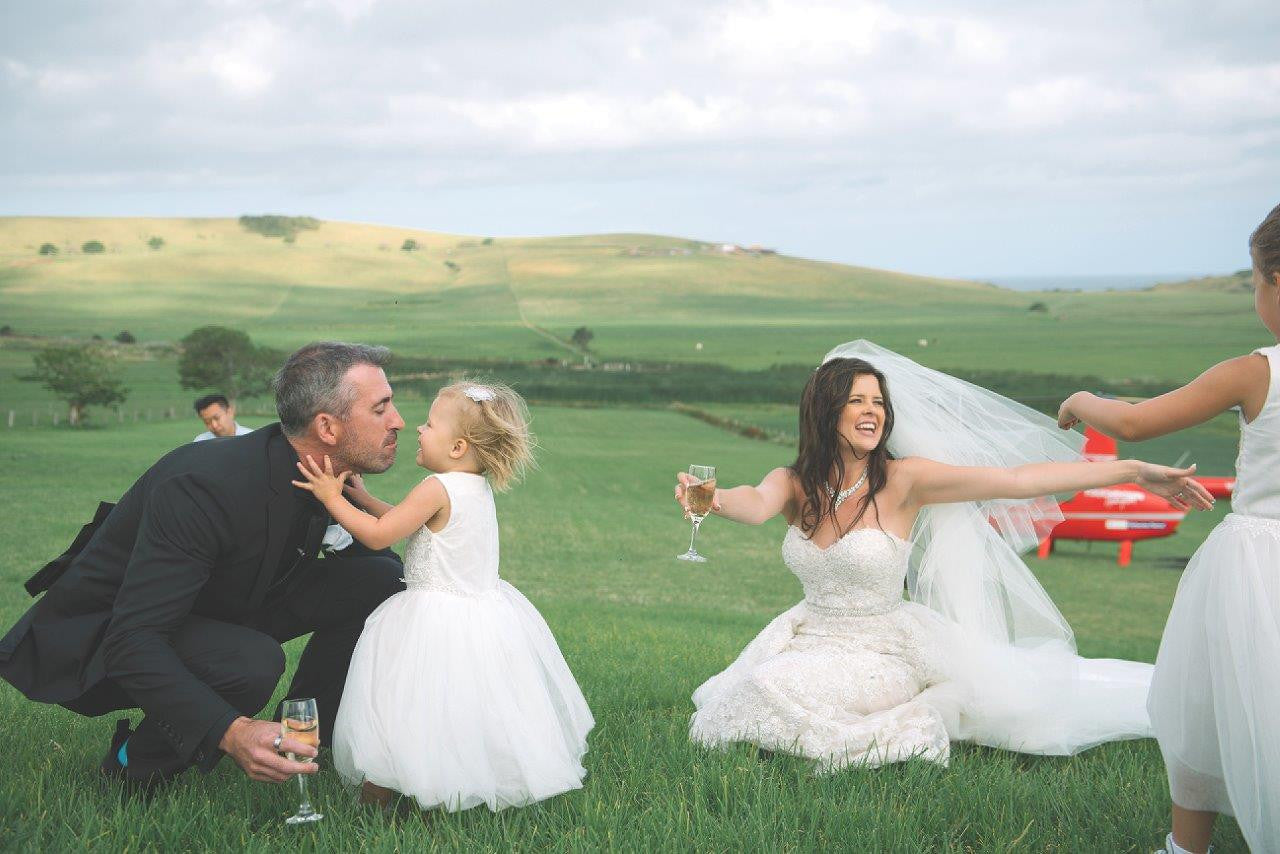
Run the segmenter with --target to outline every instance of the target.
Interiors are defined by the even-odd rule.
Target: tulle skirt
[[[352,657],[342,703],[335,720],[333,753],[335,767],[346,782],[357,785],[365,780],[415,798],[421,807],[455,811],[485,804],[492,810],[525,805],[580,787],[585,774],[582,761],[594,719],[545,621],[522,594],[504,581],[496,590],[477,596],[411,589],[391,597],[369,616]]]
[[[1253,851],[1280,851],[1280,631],[1280,521],[1231,513],[1216,527],[1194,555],[1184,573],[1162,638],[1148,708],[1166,764],[1173,803],[1185,808],[1234,814]]]
[[[1024,647],[992,643],[973,636],[928,607],[907,601],[885,614],[832,616],[803,602],[773,620],[726,670],[711,678],[694,692],[690,736],[707,747],[741,741],[816,760],[821,771],[834,771],[851,764],[870,768],[915,757],[947,765],[950,741],[967,741],[1021,752],[1048,755],[1070,755],[1102,743],[1152,735],[1146,704],[1153,669],[1150,664],[1112,659],[1084,659],[1062,641]]]

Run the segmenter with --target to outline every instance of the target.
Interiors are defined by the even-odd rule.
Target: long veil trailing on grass
[[[1078,658],[1070,626],[1020,556],[1063,518],[1053,497],[1024,500],[999,500],[932,505],[922,509],[914,526],[907,586],[912,600],[945,616],[952,627],[951,672],[966,696],[950,726],[955,737],[1037,753],[1072,753],[1103,741],[1150,734],[1145,702],[1151,666],[1119,660]],[[995,393],[922,365],[868,341],[858,340],[837,346],[823,359],[862,358],[885,374],[896,421],[887,448],[897,458],[916,456],[958,466],[1016,466],[1029,463],[1080,461],[1084,437],[1058,429],[1055,420]]]

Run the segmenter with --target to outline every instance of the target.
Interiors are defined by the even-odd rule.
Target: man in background
[[[194,409],[207,428],[206,432],[197,435],[193,441],[198,441],[242,435],[252,432],[253,428],[246,427],[238,424],[235,419],[236,409],[223,394],[210,394],[197,399],[194,404]]]

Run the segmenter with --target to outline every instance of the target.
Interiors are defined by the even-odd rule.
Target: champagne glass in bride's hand
[[[282,701],[281,711],[281,736],[318,748],[319,744],[319,720],[315,698]],[[324,816],[314,810],[309,799],[307,785],[307,775],[298,774],[301,802],[296,814],[286,819],[286,823],[291,825],[319,821]],[[287,754],[290,760],[297,761],[292,752]]]
[[[684,496],[692,526],[692,533],[689,548],[685,553],[678,555],[678,559],[694,562],[706,562],[707,559],[696,551],[695,542],[701,523],[712,508],[716,489],[716,472],[713,466],[691,465],[688,470],[689,479],[685,484]]]

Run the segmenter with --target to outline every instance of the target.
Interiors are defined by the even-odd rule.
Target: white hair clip
[[[492,400],[495,398],[495,393],[492,389],[482,386],[477,386],[473,385],[467,387],[463,390],[463,394],[476,403]]]

